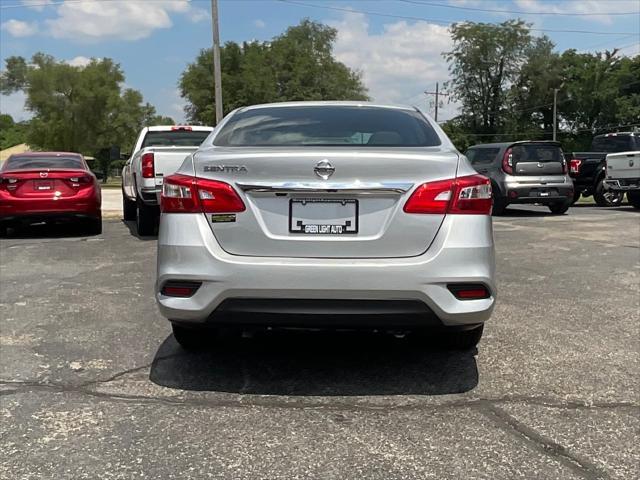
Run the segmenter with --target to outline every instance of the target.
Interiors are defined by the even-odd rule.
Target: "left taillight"
[[[164,179],[161,197],[161,211],[167,213],[235,213],[244,211],[246,208],[242,200],[232,186],[226,183],[218,181],[198,178],[180,174],[173,174]]]
[[[155,160],[154,157],[154,153],[150,152],[148,153],[144,153],[141,158],[141,172],[143,178],[155,178],[155,168],[154,164]]]
[[[490,214],[492,206],[492,193],[490,180],[486,177],[479,175],[472,175],[457,178],[425,183],[416,189],[404,206],[404,212],[412,214],[473,214],[486,215]]]
[[[20,179],[14,177],[10,177],[0,176],[0,190],[11,191],[16,190]]]

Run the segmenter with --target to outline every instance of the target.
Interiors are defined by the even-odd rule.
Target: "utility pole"
[[[214,74],[214,93],[215,103],[216,125],[222,120],[223,114],[222,94],[221,85],[220,47],[218,14],[218,0],[211,0],[211,9],[213,33],[213,52]]]
[[[441,96],[448,96],[451,94],[444,92],[440,92],[439,89],[439,82],[436,82],[436,85],[435,92],[431,92],[427,91],[423,92],[427,95],[434,95],[435,97],[435,112],[434,119],[437,123],[438,118],[439,98]]]
[[[557,133],[557,94],[559,89],[558,88],[554,88],[553,93],[554,93],[553,100],[553,141],[556,141]]]

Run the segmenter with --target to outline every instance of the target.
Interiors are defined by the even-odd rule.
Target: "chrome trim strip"
[[[236,183],[239,188],[244,191],[277,193],[298,192],[330,192],[337,191],[339,192],[372,194],[387,193],[403,194],[413,187],[414,183],[388,182],[364,182],[342,183],[314,182],[284,182],[282,183],[254,183],[250,184]]]

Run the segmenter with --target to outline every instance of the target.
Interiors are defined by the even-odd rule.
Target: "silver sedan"
[[[430,328],[445,332],[455,348],[473,348],[480,339],[484,322],[490,317],[495,302],[494,249],[491,215],[491,186],[488,179],[477,174],[434,121],[416,108],[355,102],[298,102],[252,106],[232,111],[193,155],[187,158],[177,173],[164,179],[161,203],[156,296],[161,311],[172,323],[176,340],[187,349],[203,346],[205,328],[214,330],[222,326],[368,328],[398,331]]]

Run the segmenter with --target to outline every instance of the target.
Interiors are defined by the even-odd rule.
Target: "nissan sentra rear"
[[[304,102],[253,106],[234,111],[163,186],[158,251],[157,299],[162,313],[172,322],[176,339],[186,348],[202,346],[204,329],[213,330],[223,326],[367,328],[398,330],[431,329],[448,332],[456,347],[471,348],[479,341],[484,323],[490,316],[495,301],[494,252],[491,219],[491,187],[488,179],[477,174],[433,121],[417,109],[347,102]]]

